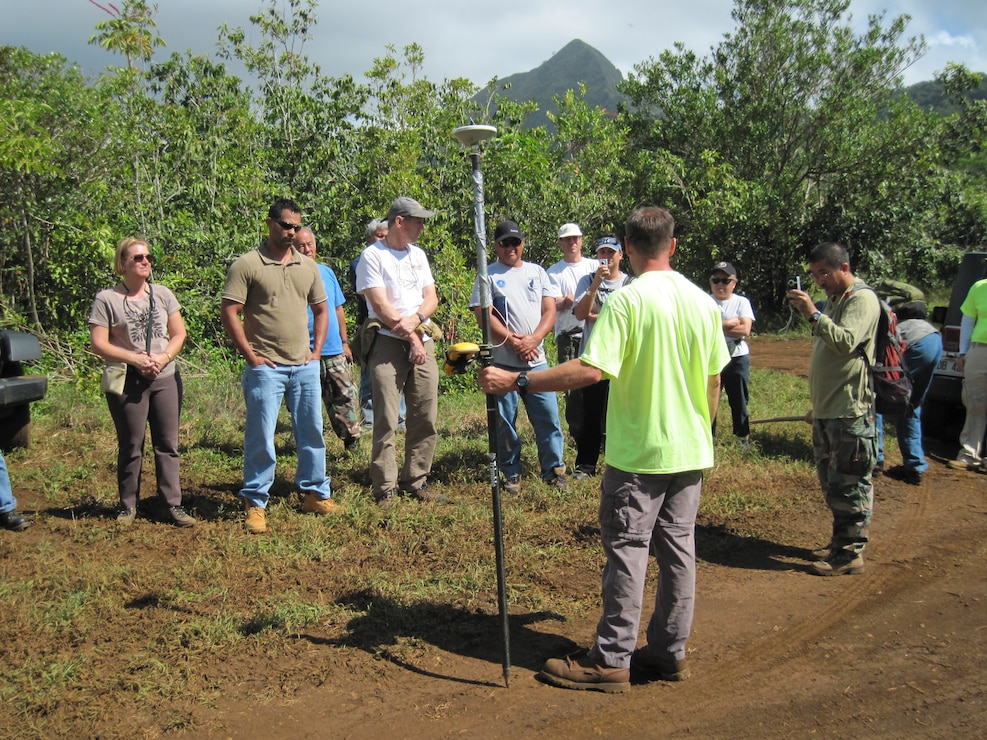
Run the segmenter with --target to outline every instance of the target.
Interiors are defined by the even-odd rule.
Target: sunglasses
[[[728,284],[732,282],[732,278],[711,278],[710,281],[713,284],[720,285],[724,285]]]
[[[153,259],[152,255],[148,254],[136,254],[132,256],[133,262],[138,263],[142,262],[146,260],[149,264],[153,264]]]
[[[283,221],[276,220],[276,222],[283,230],[288,231],[294,230],[296,232],[302,228],[302,224],[295,224]]]
[[[514,238],[510,238],[497,243],[497,245],[506,248],[515,248],[521,245],[521,240]]]

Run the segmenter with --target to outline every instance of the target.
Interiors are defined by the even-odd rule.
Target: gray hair
[[[387,228],[388,224],[387,220],[385,219],[374,218],[367,223],[366,230],[366,235],[367,239],[374,237],[378,228],[382,227]]]

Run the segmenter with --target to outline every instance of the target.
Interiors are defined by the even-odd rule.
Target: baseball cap
[[[730,276],[737,277],[737,271],[731,263],[726,261],[721,261],[716,263],[710,271],[711,275],[716,272],[723,272]]]
[[[409,217],[421,217],[425,218],[434,216],[435,212],[426,209],[415,199],[408,197],[402,196],[393,201],[388,212],[387,218],[388,222],[396,216]]]
[[[622,247],[620,241],[616,238],[612,236],[605,236],[597,239],[594,243],[594,248],[595,252],[599,252],[601,249],[608,248],[612,249],[615,251],[622,251]]]
[[[510,238],[515,238],[521,240],[525,239],[523,234],[516,223],[512,221],[506,220],[497,224],[494,239],[494,243],[499,243],[505,239]]]
[[[582,236],[582,233],[578,225],[574,223],[566,223],[561,226],[558,231],[558,237],[559,239],[572,236]]]

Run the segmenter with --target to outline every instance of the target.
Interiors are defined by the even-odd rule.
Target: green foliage
[[[525,259],[548,265],[557,259],[555,232],[560,223],[576,220],[589,237],[620,228],[632,206],[653,201],[670,207],[678,223],[677,269],[703,282],[711,260],[734,260],[764,328],[788,316],[777,297],[788,274],[800,270],[805,250],[822,239],[838,239],[851,248],[855,268],[868,277],[895,276],[930,288],[949,279],[960,251],[987,242],[987,189],[984,185],[987,103],[981,98],[982,76],[951,66],[937,80],[938,111],[928,111],[899,90],[900,72],[924,51],[923,42],[905,37],[906,18],[875,17],[859,35],[848,26],[846,0],[739,0],[733,13],[737,28],[704,58],[679,45],[641,63],[621,89],[629,101],[624,111],[597,96],[620,78],[599,54],[577,40],[545,63],[537,103],[518,81],[492,82],[483,92],[463,78],[433,82],[422,75],[425,54],[418,44],[388,48],[359,83],[351,76],[327,77],[305,54],[319,10],[316,0],[268,0],[248,19],[251,27],[223,26],[217,43],[218,61],[188,53],[153,59],[164,42],[157,34],[154,4],[131,0],[108,8],[91,41],[128,61],[88,80],[59,56],[0,46],[0,313],[4,321],[49,334],[52,352],[72,368],[85,367],[86,319],[94,294],[117,280],[110,267],[114,245],[124,236],[144,236],[158,259],[154,276],[180,296],[192,346],[220,363],[230,360],[217,310],[229,262],[265,237],[263,218],[274,196],[293,196],[316,232],[322,256],[340,272],[363,247],[363,226],[399,195],[411,195],[438,212],[423,236],[443,302],[439,314],[449,340],[475,339],[479,330],[466,304],[476,265],[470,159],[450,133],[465,122],[496,124],[498,136],[483,146],[487,235],[500,217],[516,219],[527,235]],[[249,84],[226,72],[224,61],[242,63],[252,75]],[[464,380],[446,377],[443,387],[456,390]],[[535,112],[546,115],[544,126],[529,126]]]

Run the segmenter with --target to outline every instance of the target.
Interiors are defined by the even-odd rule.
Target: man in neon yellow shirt
[[[611,380],[607,422],[607,466],[601,485],[600,526],[607,562],[603,572],[603,609],[594,646],[583,656],[548,660],[538,676],[555,686],[615,693],[629,690],[631,666],[642,679],[683,680],[690,674],[685,657],[695,601],[695,522],[704,470],[714,465],[711,420],[715,416],[720,390],[719,372],[731,359],[722,333],[720,313],[710,296],[671,268],[670,259],[675,250],[674,220],[667,210],[653,206],[636,209],[625,226],[625,249],[637,280],[611,295],[601,311],[585,351],[579,358],[547,370],[527,373],[489,367],[480,372],[480,386],[488,393],[560,391],[589,385],[605,378]],[[652,542],[661,568],[654,613],[647,629],[648,644],[635,650],[642,608],[649,549]]]

